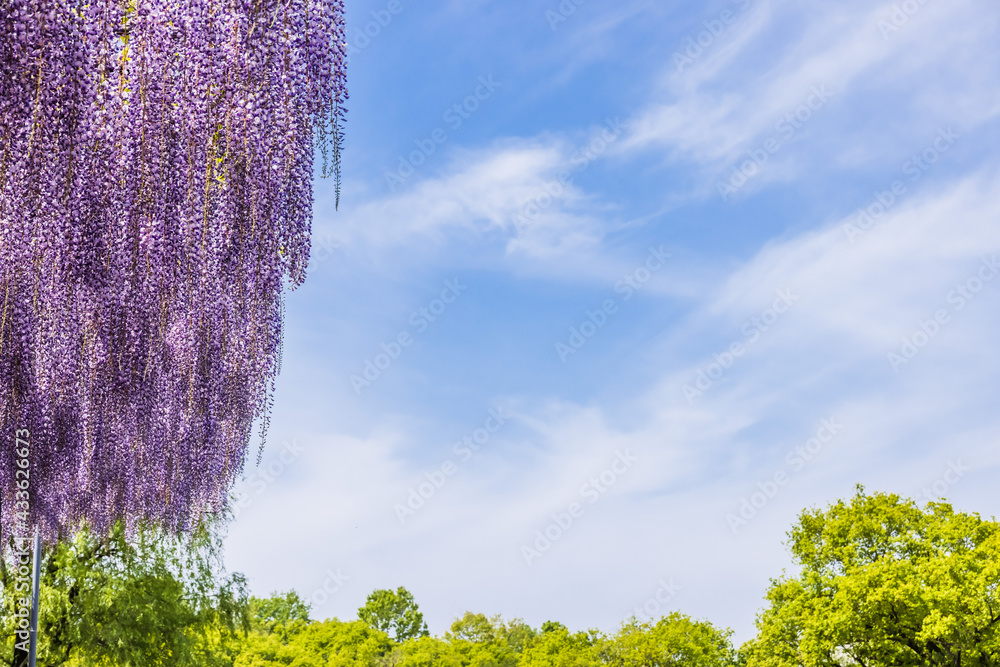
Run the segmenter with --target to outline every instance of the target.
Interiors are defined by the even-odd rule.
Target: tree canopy
[[[374,628],[387,633],[391,633],[395,642],[428,635],[427,626],[411,593],[402,586],[395,591],[384,589],[377,590],[369,595],[365,604],[358,611],[358,618]]]
[[[805,510],[789,534],[791,551],[802,572],[775,580],[767,594],[768,606],[758,620],[759,636],[746,647],[750,667],[818,666],[855,664],[878,667],[999,665],[1000,657],[1000,524],[977,515],[957,512],[948,503],[929,502],[923,510],[913,502],[893,494],[867,494],[861,486],[854,497],[823,510]]]
[[[45,548],[43,559],[39,665],[73,667],[327,667],[845,667],[850,664],[871,667],[1000,667],[1000,524],[937,502],[921,507],[894,494],[866,493],[861,487],[851,499],[803,512],[789,533],[789,547],[798,570],[773,580],[757,624],[757,636],[736,649],[729,630],[675,611],[655,620],[626,619],[615,631],[571,630],[553,619],[536,628],[519,619],[466,611],[441,636],[431,636],[414,596],[405,588],[374,590],[354,619],[312,620],[308,603],[292,590],[262,598],[248,597],[242,576],[225,574],[220,565],[217,525],[178,539],[148,526],[129,539],[120,523],[107,537],[83,530],[67,543]],[[3,593],[0,633],[10,638],[17,600],[9,570],[0,568]],[[12,641],[0,646],[0,665],[11,665]]]
[[[241,575],[225,575],[219,562],[220,536],[205,526],[180,539],[151,528],[140,529],[132,539],[127,539],[121,521],[104,537],[83,529],[71,539],[44,549],[42,558],[38,656],[38,665],[209,666],[231,665],[242,630],[247,630],[245,581]],[[4,590],[0,636],[14,637],[15,607],[19,596],[14,595],[13,574],[0,559],[0,581]],[[0,642],[0,664],[12,665],[13,641]]]

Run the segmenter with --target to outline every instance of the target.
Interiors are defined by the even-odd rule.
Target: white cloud
[[[604,245],[608,233],[643,221],[625,221],[621,208],[580,185],[585,173],[606,158],[624,130],[613,118],[575,134],[573,140],[547,135],[532,139],[499,140],[489,148],[475,150],[455,149],[446,167],[438,173],[417,171],[397,192],[384,195],[370,191],[361,203],[343,207],[333,218],[316,220],[313,237],[313,268],[336,255],[370,261],[372,257],[394,256],[403,251],[408,257],[460,256],[469,261],[468,253],[476,253],[475,265],[526,274],[543,275],[560,280],[605,280],[631,268],[636,258],[615,254]]]
[[[769,137],[778,140],[778,149],[751,180],[748,193],[771,181],[794,181],[807,169],[879,164],[912,146],[912,135],[922,134],[942,123],[958,123],[967,131],[996,116],[1000,109],[988,92],[998,73],[996,64],[974,56],[976,43],[986,50],[995,39],[997,20],[985,2],[972,0],[950,3],[927,3],[896,32],[884,37],[878,26],[891,17],[895,3],[810,3],[768,2],[751,5],[744,14],[734,7],[734,21],[679,73],[673,60],[664,67],[667,73],[653,101],[630,121],[630,133],[617,149],[630,153],[662,149],[671,161],[700,164],[707,178],[700,195],[716,189],[707,182],[724,179]],[[814,104],[798,121],[778,125],[808,102]],[[788,148],[807,135],[811,139],[805,149]],[[814,90],[829,91],[828,100],[817,103]],[[684,54],[686,42],[681,42],[675,53]],[[984,83],[969,87],[970,77]]]
[[[308,595],[331,568],[342,567],[353,581],[318,613],[350,617],[372,589],[406,584],[416,594],[436,633],[465,609],[523,616],[534,624],[555,617],[575,627],[598,625],[608,630],[653,593],[661,577],[674,577],[683,588],[675,603],[685,611],[737,629],[746,638],[768,580],[787,562],[781,540],[799,510],[847,496],[858,481],[877,489],[916,493],[955,457],[974,468],[950,494],[986,515],[1000,510],[988,481],[999,463],[995,378],[1000,365],[993,338],[1000,319],[1000,275],[960,309],[948,294],[1000,251],[998,174],[985,169],[933,189],[911,182],[874,226],[851,241],[843,226],[856,216],[770,243],[720,280],[709,271],[684,291],[696,308],[643,351],[628,350],[612,364],[629,394],[578,402],[526,393],[508,400],[518,428],[502,432],[446,482],[416,515],[401,526],[393,508],[438,465],[456,456],[446,447],[431,464],[406,458],[419,444],[404,425],[392,425],[370,435],[312,434],[310,453],[232,528],[231,564],[249,572],[262,590],[293,585]],[[800,177],[803,160],[827,160],[842,170],[884,159],[890,131],[851,123],[849,105],[878,85],[906,87],[922,77],[931,82],[900,103],[899,126],[923,132],[954,116],[973,126],[998,113],[987,86],[958,97],[955,110],[939,100],[923,108],[911,103],[950,89],[944,82],[963,66],[975,80],[992,81],[990,66],[969,62],[996,24],[983,1],[927,2],[910,23],[884,40],[877,26],[893,4],[763,2],[685,74],[667,78],[659,98],[636,117],[622,155],[657,149],[702,166],[710,176],[774,129],[775,118],[800,104],[811,86],[827,84],[836,96],[842,132],[815,138],[816,157],[788,151],[763,180]],[[415,176],[407,189],[349,208],[318,234],[335,233],[347,254],[434,251],[459,239],[498,241],[505,253],[494,265],[520,272],[528,265],[580,276],[604,276],[621,263],[604,245],[617,211],[572,182],[542,207],[539,198],[577,152],[570,141],[548,136],[459,153],[442,173]],[[519,549],[581,494],[581,486],[606,469],[622,449],[640,459],[535,564],[527,566]],[[777,471],[788,471],[787,453],[805,444],[827,417],[845,426],[736,536],[725,518]],[[896,373],[887,358],[942,308],[950,320]],[[684,392],[734,342],[747,350],[690,402]],[[744,329],[773,304],[778,290],[792,290],[797,300],[777,321]],[[773,44],[775,24],[802,26],[789,43]],[[534,200],[540,210],[519,230],[511,220]],[[294,548],[295,574],[279,569]],[[940,73],[921,69],[942,61]]]
[[[960,312],[947,301],[947,292],[1000,250],[996,173],[985,172],[895,206],[866,234],[850,244],[840,222],[766,247],[707,296],[686,324],[665,335],[664,346],[693,341],[745,341],[739,325],[770,306],[778,289],[791,288],[800,300],[702,395],[689,404],[680,388],[713,362],[711,354],[677,364],[667,348],[648,357],[663,362],[657,383],[620,399],[629,406],[605,402],[584,405],[526,397],[508,403],[521,431],[501,432],[472,460],[462,463],[449,448],[440,452],[441,460],[454,460],[460,469],[402,526],[392,508],[440,465],[404,463],[401,455],[412,443],[396,428],[362,440],[336,437],[312,453],[296,489],[274,494],[245,527],[251,537],[233,539],[231,549],[252,544],[267,525],[280,526],[280,539],[235,562],[253,572],[257,562],[275,562],[293,538],[304,553],[297,557],[302,581],[318,580],[335,563],[355,578],[352,590],[320,611],[349,617],[370,589],[403,583],[415,591],[437,632],[466,607],[523,616],[537,624],[550,615],[574,625],[614,626],[654,592],[659,578],[674,577],[684,590],[675,603],[686,611],[732,626],[745,638],[767,582],[787,559],[780,542],[799,510],[851,494],[855,481],[874,488],[916,494],[954,458],[973,468],[955,490],[985,513],[1000,511],[994,497],[970,491],[989,467],[1000,463],[994,447],[1000,426],[993,412],[968,412],[968,406],[993,395],[1000,355],[993,354],[988,332],[996,330],[1000,275]],[[892,372],[885,355],[938,308],[947,308],[953,318],[901,373]],[[573,502],[580,502],[585,513],[529,567],[521,552]],[[779,470],[791,478],[736,535],[726,519]],[[785,456],[806,443],[829,417],[843,426],[834,439],[800,469],[791,468]],[[607,469],[622,450],[638,459],[592,505],[584,500],[580,488]],[[578,587],[581,580],[592,582],[585,595]],[[279,581],[278,572],[261,579]]]
[[[517,233],[512,217],[533,201],[541,198],[548,204],[541,206],[529,229],[515,245],[526,252],[544,255],[562,246],[592,246],[599,241],[600,231],[595,220],[581,211],[579,205],[588,197],[574,184],[559,188],[555,197],[549,196],[546,186],[556,181],[556,174],[568,165],[571,147],[555,139],[541,139],[532,141],[508,141],[482,151],[462,151],[457,153],[444,174],[426,177],[414,176],[414,184],[388,196],[378,196],[338,214],[335,227],[339,242],[346,247],[359,245],[367,249],[423,242],[442,244],[449,238],[466,232],[480,236],[492,232]],[[335,226],[321,223],[317,233],[322,234]]]

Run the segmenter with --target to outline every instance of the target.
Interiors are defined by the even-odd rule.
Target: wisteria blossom
[[[82,521],[103,532],[118,519],[155,522],[182,531],[204,513],[222,511],[231,484],[240,473],[255,423],[267,424],[268,396],[280,363],[282,289],[302,282],[309,257],[314,153],[321,152],[331,171],[337,171],[346,86],[343,2],[339,0],[1,0],[0,13],[0,485],[3,536],[14,528],[14,430],[31,431],[31,522],[51,541]]]

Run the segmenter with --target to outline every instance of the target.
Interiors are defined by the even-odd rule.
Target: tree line
[[[614,632],[573,631],[555,620],[534,628],[520,620],[467,612],[440,636],[431,636],[416,601],[406,588],[373,591],[354,620],[311,620],[309,606],[294,591],[263,598],[250,597],[243,576],[223,572],[220,556],[221,538],[210,525],[178,539],[149,526],[128,537],[119,525],[108,538],[98,539],[85,530],[44,553],[38,665],[74,667],[309,667],[332,666],[397,667],[819,667],[1000,666],[1000,523],[937,501],[923,506],[894,494],[867,493],[860,486],[852,498],[802,513],[787,536],[796,570],[771,580],[754,638],[736,647],[730,630],[676,611],[650,622],[629,618]],[[9,565],[0,564],[3,637],[13,637],[17,604]],[[12,665],[13,641],[0,642],[0,665]]]

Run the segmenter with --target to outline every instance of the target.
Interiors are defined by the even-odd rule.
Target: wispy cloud
[[[676,10],[639,2],[609,8],[586,2],[551,31],[544,12],[559,3],[534,2],[530,54],[543,53],[557,82],[505,79],[495,110],[515,98],[551,128],[521,125],[468,149],[458,135],[392,193],[381,180],[348,184],[355,202],[316,222],[316,258],[339,270],[305,285],[301,303],[290,300],[290,333],[303,347],[285,396],[336,417],[276,425],[276,438],[296,438],[305,451],[233,525],[232,563],[257,574],[260,587],[321,590],[334,572],[350,575],[320,612],[349,618],[372,589],[403,584],[415,592],[436,633],[466,609],[611,629],[668,580],[681,587],[669,604],[748,634],[768,580],[788,564],[781,540],[799,510],[850,494],[855,483],[917,495],[944,484],[947,496],[982,514],[1000,514],[992,484],[1000,458],[996,412],[1000,278],[984,278],[1000,253],[1000,166],[993,153],[1000,62],[995,58],[999,16],[988,0],[927,0],[903,19],[893,14],[904,2],[741,0],[694,7],[653,46],[663,62],[634,73],[632,103],[621,121],[586,115],[625,70],[627,40]],[[391,377],[357,396],[349,378],[408,327],[406,318],[457,275],[470,287],[458,306],[392,363]],[[636,461],[528,567],[520,548],[570,508],[625,450]],[[616,281],[638,270],[652,247],[672,255],[628,305],[615,289]],[[599,333],[563,365],[552,346],[607,315]],[[757,492],[766,494],[736,535],[726,517]],[[479,2],[449,7],[458,18],[508,6]],[[724,202],[717,187],[746,166],[745,182]],[[510,415],[502,429],[481,437],[490,408]],[[396,507],[416,491],[420,510],[401,523]],[[825,420],[837,420],[837,437],[813,445]],[[482,441],[469,459],[454,447],[466,436]],[[375,61],[388,47],[388,32],[363,55]],[[403,34],[414,16],[409,8],[390,28]],[[563,103],[575,105],[572,121],[548,112]],[[787,456],[804,446],[811,459],[799,468]],[[292,542],[298,545],[295,574],[284,568]],[[611,75],[598,73],[603,58],[616,65]],[[511,52],[507,31],[496,53]]]
[[[997,101],[988,88],[961,86],[960,104],[940,103],[953,97],[956,82],[971,78],[995,80],[997,66],[972,58],[971,43],[986,47],[996,36],[996,18],[985,3],[972,1],[927,4],[896,32],[884,37],[879,25],[891,16],[898,3],[809,3],[767,2],[750,4],[745,11],[735,4],[728,9],[730,22],[717,37],[702,25],[676,47],[684,66],[671,62],[651,103],[630,121],[630,132],[619,147],[626,151],[663,151],[670,161],[699,164],[707,179],[701,195],[717,190],[708,184],[728,177],[768,136],[810,140],[798,148],[782,148],[754,178],[753,191],[768,182],[796,180],[806,169],[829,170],[830,165],[856,165],[901,148],[900,131],[915,132],[950,120],[970,129],[997,115]],[[829,106],[819,111],[810,99],[817,87],[830,92]],[[870,122],[876,118],[892,123],[892,132]],[[720,22],[716,14],[706,15],[706,22]],[[858,111],[869,116],[859,124]]]

